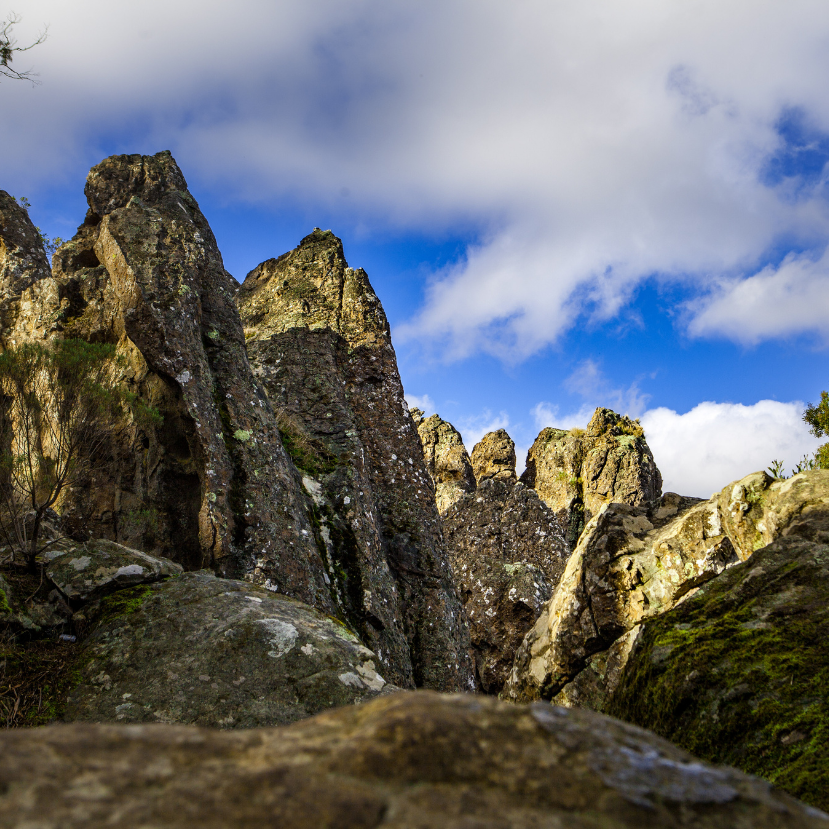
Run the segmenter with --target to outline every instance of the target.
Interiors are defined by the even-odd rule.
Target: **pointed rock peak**
[[[111,156],[91,169],[85,187],[85,194],[91,210],[97,216],[102,217],[128,204],[133,197],[149,205],[157,203],[170,193],[174,192],[186,197],[192,207],[196,207],[195,200],[188,194],[186,181],[170,151],[163,151],[151,156],[145,156],[136,154]]]
[[[443,420],[436,414],[424,419],[422,410],[414,408],[410,410],[418,430],[426,466],[435,485],[435,497],[439,512],[443,513],[465,494],[476,490],[476,482],[471,462],[460,433],[448,422]]]
[[[424,411],[416,407],[410,407],[409,411],[416,426],[419,426],[424,419],[425,413]]]
[[[608,408],[598,407],[595,411],[586,429],[586,436],[591,437],[599,437],[606,434],[616,437],[623,435],[629,435],[637,437],[644,437],[644,431],[638,420],[632,419],[626,415],[620,415]]]
[[[277,258],[266,260],[248,274],[237,295],[237,303],[248,341],[268,339],[292,328],[320,329],[329,328],[342,336],[352,348],[362,345],[390,345],[390,333],[385,314],[364,270],[350,268],[345,258],[341,240],[330,231],[315,228],[295,249]]]
[[[0,298],[15,296],[35,282],[51,275],[48,259],[45,252],[42,238],[30,219],[26,210],[6,191],[0,190]]]
[[[499,429],[485,435],[474,447],[471,456],[471,461],[476,480],[479,485],[484,480],[492,478],[499,480],[517,480],[515,445],[505,429]]]

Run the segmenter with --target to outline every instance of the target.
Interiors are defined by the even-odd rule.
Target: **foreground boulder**
[[[329,712],[290,727],[233,732],[171,726],[69,725],[0,734],[0,826],[120,827],[247,827],[278,826],[287,829],[336,829],[509,827],[513,829],[558,829],[562,827],[740,829],[824,829],[828,817],[736,770],[706,765],[650,733],[588,711],[565,710],[542,704],[516,708],[490,699],[411,692]]]
[[[404,398],[386,316],[365,272],[347,266],[340,240],[329,231],[314,230],[295,250],[261,264],[246,277],[236,299],[244,323],[249,360],[276,410],[285,441],[315,503],[315,535],[328,563],[331,587],[343,615],[380,659],[385,677],[401,687],[423,686],[444,690],[474,688],[466,624],[443,543],[433,484],[425,467],[420,440]],[[268,579],[268,573],[256,571],[256,579]]]
[[[803,535],[825,535],[829,529],[828,510],[789,528],[790,532],[709,583],[677,608],[644,624],[607,708],[618,716],[649,727],[702,757],[762,776],[810,804],[829,810],[829,545],[806,540]]]
[[[516,650],[546,605],[564,570],[568,553],[561,526],[553,513],[533,490],[516,481],[485,479],[475,492],[463,496],[444,513],[443,522],[447,548],[451,557],[456,584],[470,623],[470,632],[478,685],[485,693],[499,694],[509,674]]]
[[[585,430],[575,429],[568,431],[551,428],[543,429],[528,452],[526,468],[520,479],[527,485],[535,488],[543,500],[555,511],[566,530],[569,544],[575,546],[585,526],[604,503],[623,503],[637,506],[653,501],[661,495],[662,479],[638,422],[605,408],[597,408]]]
[[[221,727],[246,727],[289,723],[328,708],[358,702],[385,691],[386,682],[376,670],[377,658],[341,623],[301,603],[240,581],[218,579],[206,573],[189,573],[169,581],[122,591],[77,615],[76,623],[94,626],[76,658],[78,682],[67,699],[64,720],[189,723]]]
[[[425,419],[421,410],[413,407],[410,412],[417,428],[423,450],[424,460],[435,487],[435,500],[439,511],[442,515],[453,504],[466,494],[475,491],[476,481],[471,462],[459,432],[449,423],[435,414]]]

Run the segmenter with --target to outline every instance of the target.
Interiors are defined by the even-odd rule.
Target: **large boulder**
[[[423,450],[426,467],[434,483],[436,504],[441,514],[464,495],[474,491],[476,487],[476,481],[469,456],[460,434],[452,425],[435,414],[426,419],[420,409],[412,408],[410,412],[417,427]]]
[[[569,561],[554,596],[524,640],[516,656],[506,695],[513,700],[553,698],[586,669],[589,673],[558,701],[599,706],[606,688],[600,683],[597,694],[590,671],[604,672],[604,666],[589,660],[607,651],[621,637],[645,619],[671,608],[688,592],[721,572],[725,567],[738,561],[731,543],[721,528],[716,501],[703,502],[669,493],[647,506],[636,507],[624,504],[605,504],[589,523]],[[625,656],[625,652],[603,655],[611,658],[611,680],[615,672],[614,661]]]
[[[573,429],[568,431],[552,428],[543,429],[528,452],[526,468],[520,480],[536,489],[544,501],[555,511],[567,531],[569,544],[575,546],[584,527],[605,503],[623,503],[637,506],[653,501],[661,495],[662,479],[638,422],[605,408],[597,408],[585,430]]]
[[[346,707],[291,726],[238,732],[168,725],[128,726],[78,724],[31,730],[10,730],[0,735],[0,827],[44,826],[79,829],[93,826],[226,829],[278,826],[284,829],[357,829],[494,828],[545,829],[576,827],[682,829],[825,829],[827,816],[736,770],[707,765],[650,733],[588,711],[565,710],[542,704],[516,708],[491,699],[439,695],[424,691],[399,694],[358,706]]]
[[[705,759],[728,764],[763,777],[814,806],[829,809],[829,545],[808,540],[813,533],[824,535],[829,527],[829,510],[824,509],[789,525],[786,534],[708,584],[674,610],[644,622],[607,708],[618,716],[649,727]]]
[[[473,448],[471,455],[471,463],[474,475],[479,484],[483,481],[489,479],[508,481],[513,481],[517,479],[516,470],[516,463],[515,444],[504,429],[499,429],[485,435]]]
[[[128,155],[110,157],[91,170],[85,188],[89,210],[75,237],[55,252],[53,276],[44,276],[22,292],[14,324],[4,334],[4,345],[59,336],[117,343],[124,384],[162,411],[162,425],[128,422],[114,428],[110,462],[102,462],[60,504],[65,528],[78,539],[103,537],[176,560],[187,568],[210,567],[229,577],[254,573],[274,588],[332,612],[339,612],[327,582],[326,563],[314,537],[309,500],[283,447],[273,411],[248,365],[241,322],[233,301],[237,284],[224,268],[214,235],[169,151],[152,156]]]
[[[186,574],[168,581],[120,591],[76,614],[76,625],[90,629],[75,660],[76,683],[65,705],[63,718],[68,721],[189,723],[236,728],[289,723],[331,707],[362,701],[387,691],[385,680],[377,671],[377,659],[344,624],[302,603],[244,582],[217,578],[205,572]]]
[[[443,543],[433,484],[425,465],[420,440],[405,402],[386,316],[364,270],[348,268],[340,240],[330,232],[316,229],[292,251],[262,263],[248,275],[238,292],[237,303],[244,324],[249,360],[276,410],[284,439],[315,503],[315,534],[330,566],[332,589],[342,613],[369,647],[376,652],[388,679],[401,687],[424,686],[445,690],[474,688],[468,649],[468,631]]]
[[[457,587],[469,619],[471,641],[478,685],[486,693],[498,695],[508,677],[516,651],[550,598],[564,570],[568,553],[562,530],[555,516],[534,491],[515,481],[485,479],[474,493],[466,494],[452,505],[443,515],[444,532]]]

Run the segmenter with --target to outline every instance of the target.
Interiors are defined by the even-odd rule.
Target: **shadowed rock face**
[[[320,607],[334,610],[298,476],[283,449],[273,413],[248,364],[240,320],[232,299],[237,285],[225,270],[213,235],[171,154],[113,156],[91,170],[85,187],[90,211],[75,237],[56,252],[53,277],[44,278],[22,293],[19,312],[7,342],[63,336],[116,343],[126,363],[124,380],[163,412],[164,424],[157,428],[125,423],[115,438],[112,463],[102,464],[62,506],[64,521],[76,537],[102,536],[166,555],[188,567],[209,566],[226,575],[242,575],[269,561],[279,590]]]
[[[505,430],[499,429],[484,436],[474,447],[471,454],[471,463],[476,480],[480,484],[483,480],[492,479],[508,481],[516,481],[516,459],[514,443]]]
[[[289,829],[339,829],[509,827],[513,829],[559,829],[563,826],[652,829],[815,829],[826,826],[826,817],[739,771],[706,765],[650,733],[594,713],[556,708],[541,703],[519,707],[481,698],[410,692],[339,709],[287,727],[234,732],[162,725],[127,727],[79,724],[0,733],[0,826],[45,825],[71,829],[104,825],[119,829],[136,826],[252,829],[275,825]]]
[[[476,491],[459,499],[443,515],[444,532],[457,587],[469,619],[471,640],[478,684],[485,693],[499,694],[508,676],[517,649],[547,603],[561,576],[567,560],[567,549],[562,530],[555,516],[534,491],[519,482],[485,479]]]
[[[76,657],[79,679],[67,701],[63,718],[67,721],[192,723],[229,729],[290,723],[328,708],[355,703],[388,691],[384,679],[376,670],[376,657],[342,624],[304,604],[240,581],[219,579],[204,573],[189,573],[163,583],[122,591],[83,611],[86,625],[94,625]]]
[[[533,487],[558,516],[566,530],[569,543],[574,547],[585,526],[604,503],[645,504],[661,496],[662,479],[638,422],[604,408],[597,408],[586,430],[565,430],[544,428],[528,452],[526,469],[520,479],[527,485]]]
[[[417,427],[423,449],[424,460],[435,487],[435,500],[439,511],[442,515],[453,504],[467,493],[473,492],[477,486],[470,459],[459,432],[449,423],[436,414],[424,419],[422,410],[412,408],[410,412]]]
[[[277,413],[285,441],[316,504],[315,534],[327,558],[332,586],[344,615],[381,660],[384,677],[404,688],[419,685],[445,690],[473,687],[472,671],[468,653],[468,630],[445,553],[433,485],[425,466],[419,437],[405,403],[386,317],[364,271],[348,268],[340,241],[329,231],[314,230],[295,250],[254,268],[238,291],[237,302],[244,325],[249,359]],[[256,578],[271,578],[266,568]]]

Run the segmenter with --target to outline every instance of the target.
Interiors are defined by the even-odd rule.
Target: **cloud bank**
[[[33,33],[50,23],[50,40],[29,55],[43,85],[4,84],[0,152],[18,163],[6,172],[6,188],[66,175],[67,165],[87,166],[115,147],[123,151],[173,149],[190,177],[240,200],[324,205],[349,223],[432,232],[473,233],[476,240],[458,262],[433,277],[425,304],[396,335],[430,344],[448,360],[483,351],[514,362],[556,341],[574,325],[613,318],[646,279],[680,281],[698,301],[687,306],[685,320],[691,336],[725,336],[745,342],[809,331],[824,335],[829,227],[824,170],[828,147],[829,18],[824,0],[728,0],[537,1],[427,0],[413,5],[373,0],[237,0],[232,10],[188,0],[148,0],[140,5],[87,0],[81,5],[49,0],[27,0],[24,23]],[[765,266],[781,245],[798,254],[771,271]]]

